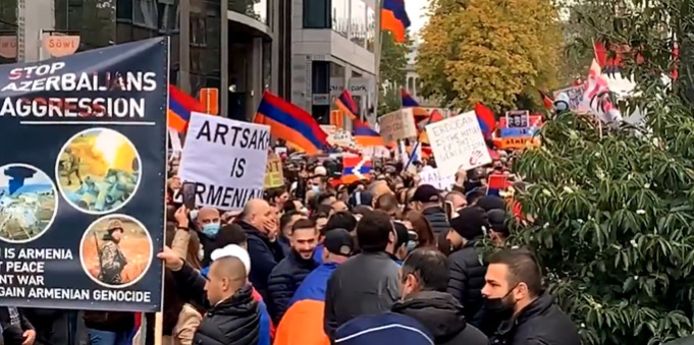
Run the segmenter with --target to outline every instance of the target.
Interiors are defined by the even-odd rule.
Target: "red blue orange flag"
[[[351,92],[345,89],[341,94],[336,100],[335,102],[339,109],[349,116],[353,120],[359,118],[359,112],[360,114],[359,108],[352,96]]]
[[[167,113],[168,127],[180,133],[184,133],[186,131],[191,114],[191,112],[199,112],[204,113],[206,108],[197,100],[184,92],[173,85],[168,85],[169,99]]]
[[[372,169],[372,161],[364,158],[360,156],[343,156],[343,168],[341,180],[342,184],[350,184],[357,181],[361,180],[365,178],[371,173]]]
[[[481,103],[477,103],[475,106],[475,111],[480,127],[485,138],[490,137],[496,128],[496,122],[493,111],[489,108]]]
[[[328,146],[327,139],[327,135],[320,127],[314,118],[308,113],[299,107],[294,105],[271,93],[266,91],[259,106],[254,122],[270,126],[272,136],[283,139],[296,145],[309,154],[315,154],[324,149]]]
[[[353,127],[352,136],[355,143],[363,147],[376,146],[385,146],[383,139],[378,132],[370,128],[368,124],[361,121],[356,118],[353,122]]]
[[[414,107],[418,107],[420,106],[418,102],[404,89],[401,89],[401,93],[402,105],[403,108]]]
[[[384,0],[382,9],[381,10],[381,28],[386,31],[389,31],[392,35],[394,40],[399,43],[406,43],[406,30],[411,24],[410,20],[406,11],[404,0]]]
[[[542,99],[544,107],[547,110],[553,110],[554,106],[554,102],[553,99],[544,92],[542,90],[538,89],[538,91],[540,94],[540,96]]]

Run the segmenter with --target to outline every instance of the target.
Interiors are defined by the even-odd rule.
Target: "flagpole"
[[[382,53],[383,35],[383,31],[381,27],[382,15],[381,17],[382,5],[382,0],[375,0],[376,10],[376,34],[374,38],[376,40],[374,48],[375,68],[375,81],[374,114],[374,119],[376,119],[378,115],[378,111],[380,100],[381,76],[380,68]]]

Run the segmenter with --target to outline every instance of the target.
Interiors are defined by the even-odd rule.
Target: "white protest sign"
[[[328,136],[327,141],[332,145],[338,146],[349,147],[353,145],[353,141],[351,133],[345,130],[341,129],[337,129]]]
[[[454,176],[442,176],[437,170],[432,167],[427,165],[422,170],[419,174],[420,178],[420,185],[426,184],[431,185],[435,187],[440,190],[451,190],[455,182]]]
[[[467,170],[491,163],[492,161],[477,119],[474,111],[470,111],[426,126],[427,133],[435,157],[439,172],[443,176],[454,176],[460,167]]]
[[[388,144],[389,143],[399,139],[413,138],[417,136],[417,130],[414,121],[413,110],[409,108],[407,109],[403,109],[383,115],[379,118],[380,134]]]
[[[223,210],[241,210],[249,200],[255,198],[262,198],[267,158],[267,151],[270,146],[269,126],[237,121],[221,117],[197,113],[192,113],[185,142],[180,174],[183,181],[196,183],[196,205],[213,207]]]
[[[389,149],[387,147],[381,146],[371,146],[369,147],[365,147],[360,149],[363,156],[368,156],[376,158],[390,158],[391,154]]]

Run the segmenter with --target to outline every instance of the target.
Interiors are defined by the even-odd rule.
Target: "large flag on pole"
[[[411,24],[411,23],[406,10],[404,0],[383,0],[383,6],[381,10],[381,28],[385,31],[390,31],[395,41],[399,43],[406,43],[406,30]],[[417,0],[410,0],[415,1]]]

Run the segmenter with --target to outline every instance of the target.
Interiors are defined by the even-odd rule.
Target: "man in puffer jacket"
[[[207,282],[202,276],[183,261],[177,254],[167,247],[158,256],[173,273],[178,286],[185,287],[177,291],[190,302],[203,306],[207,311],[194,335],[193,343],[197,345],[257,345],[259,337],[260,312],[258,303],[253,300],[252,288],[248,282],[248,272],[250,268],[250,258],[244,249],[235,245],[231,245],[217,250],[211,254],[212,262]]]
[[[486,266],[481,257],[482,253],[481,249],[476,247],[477,241],[484,236],[484,229],[489,227],[485,211],[478,207],[469,207],[459,211],[459,216],[451,220],[451,229],[448,233],[447,237],[452,249],[449,256],[450,274],[447,292],[454,296],[463,305],[466,319],[474,325],[479,325],[483,300],[481,291],[485,283]]]
[[[437,345],[489,345],[489,339],[478,329],[466,322],[463,307],[458,300],[445,291],[448,285],[449,267],[446,257],[437,250],[422,248],[411,253],[405,261],[401,270],[402,292],[403,300],[393,305],[392,312],[404,314],[417,320],[431,332]]]

